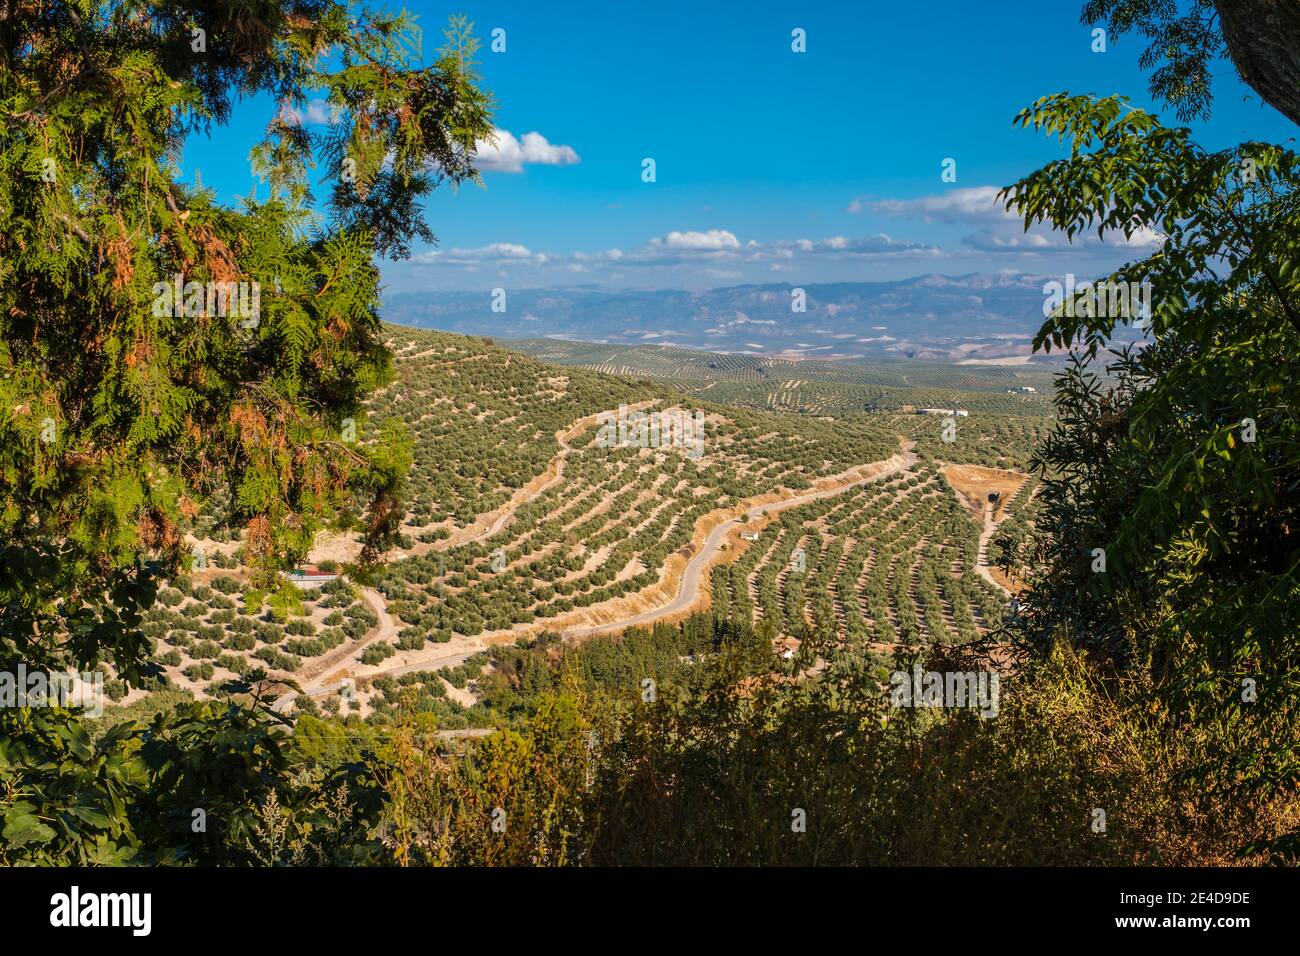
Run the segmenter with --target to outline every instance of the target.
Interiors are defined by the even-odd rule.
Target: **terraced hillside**
[[[960,503],[938,468],[926,463],[846,493],[789,511],[762,531],[734,564],[713,571],[714,606],[720,611],[779,622],[780,632],[789,635],[818,634],[824,642],[839,639],[889,647],[899,644],[966,642],[1002,619],[1003,594],[976,573],[981,527]]]
[[[944,478],[945,463],[1021,466],[1040,433],[1036,418],[974,412],[957,423],[955,442],[943,439],[943,418],[893,410],[826,415],[754,409],[710,400],[708,390],[548,364],[480,339],[390,326],[397,378],[374,398],[359,440],[400,418],[408,430],[413,454],[403,545],[377,569],[301,590],[290,582],[271,595],[253,590],[241,564],[239,533],[221,535],[208,518],[191,530],[211,564],[172,586],[146,623],[168,683],[208,696],[235,692],[262,671],[294,678],[317,701],[334,700],[343,689],[362,712],[382,710],[401,686],[417,684],[433,695],[446,718],[466,720],[476,704],[470,680],[490,647],[557,632],[573,640],[687,616],[709,608],[771,623],[775,638],[794,647],[813,636],[823,646],[842,641],[878,646],[971,640],[1001,619],[1007,593],[985,565],[993,526]],[[310,560],[328,571],[347,566],[358,554],[356,534],[322,536]],[[695,444],[668,428],[673,421],[702,429]],[[664,421],[665,434],[638,430],[637,415]]]

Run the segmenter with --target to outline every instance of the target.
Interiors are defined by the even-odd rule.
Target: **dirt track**
[[[617,632],[633,626],[641,626],[665,619],[681,617],[697,609],[707,596],[701,594],[701,581],[719,560],[729,537],[743,526],[762,521],[764,526],[779,513],[840,493],[859,485],[879,480],[912,467],[917,459],[910,445],[902,453],[879,463],[880,471],[868,466],[872,473],[844,483],[834,483],[830,486],[768,503],[751,506],[745,516],[732,518],[713,528],[700,549],[689,561],[684,569],[676,596],[666,604],[607,623],[566,629],[566,634],[575,637]]]
[[[653,600],[656,592],[670,591],[671,596],[650,608],[635,609],[625,597],[555,619],[549,619],[501,632],[491,632],[473,637],[455,637],[451,642],[401,654],[375,667],[358,663],[366,647],[383,640],[393,641],[401,627],[388,612],[384,597],[371,588],[361,589],[367,604],[376,612],[380,622],[358,641],[335,649],[293,675],[308,696],[316,697],[337,691],[346,679],[390,676],[462,663],[468,657],[490,645],[542,630],[560,630],[575,638],[611,633],[664,620],[675,620],[707,607],[711,599],[706,582],[713,567],[729,555],[738,557],[736,534],[744,527],[759,531],[780,513],[910,469],[918,461],[911,442],[904,442],[900,452],[882,461],[857,466],[837,476],[818,480],[810,490],[781,497],[764,495],[706,515],[697,522],[697,535],[706,534],[683,566],[670,557],[659,582],[633,597]],[[484,515],[448,539],[420,544],[406,554],[421,554],[491,537],[500,532],[518,509],[557,485],[563,479],[565,459],[574,451],[571,442],[599,419],[600,412],[577,420],[555,436],[560,449],[545,471],[519,490],[498,510]],[[290,690],[272,704],[275,711],[284,712],[299,694]],[[986,535],[981,537],[981,565],[991,521],[986,514]],[[601,614],[615,615],[608,621],[599,621]],[[630,407],[637,409],[653,403],[647,402]]]
[[[509,501],[498,509],[481,515],[472,523],[446,538],[435,542],[420,542],[397,556],[418,556],[433,550],[443,550],[493,537],[505,527],[518,509],[538,498],[563,480],[565,462],[574,450],[570,443],[588,428],[596,424],[599,416],[608,412],[599,412],[574,421],[567,430],[555,432],[555,437],[560,449],[542,473],[514,493]],[[628,406],[628,410],[640,410],[654,403],[647,401]]]
[[[627,599],[615,599],[610,610],[619,615],[606,622],[565,626],[565,618],[544,620],[513,629],[456,639],[457,646],[435,645],[403,656],[397,661],[372,668],[361,665],[350,667],[347,676],[366,677],[393,676],[418,670],[427,670],[462,662],[466,657],[495,643],[515,640],[520,636],[545,630],[563,630],[568,636],[582,637],[603,633],[612,633],[662,620],[677,619],[705,606],[710,597],[704,583],[710,570],[726,555],[725,546],[736,543],[734,536],[744,527],[761,528],[782,512],[912,468],[918,459],[908,442],[899,453],[885,460],[857,467],[835,477],[822,480],[811,490],[769,500],[755,499],[741,505],[742,515],[726,517],[735,507],[707,515],[696,525],[707,528],[715,522],[676,580],[668,567],[659,584],[646,590],[667,586],[673,589],[671,597],[652,608],[623,613],[616,610]],[[336,679],[319,682],[304,688],[313,697],[339,689],[344,675],[340,673]],[[599,607],[576,612],[568,617],[601,613]]]

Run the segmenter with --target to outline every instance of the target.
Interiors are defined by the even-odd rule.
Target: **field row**
[[[847,493],[786,512],[752,541],[738,562],[714,570],[712,588],[715,609],[720,613],[776,621],[782,634],[798,638],[816,634],[821,640],[886,645],[927,642],[958,643],[969,641],[1001,620],[1005,602],[1003,595],[975,572],[981,526],[966,512],[937,468],[922,466]]]

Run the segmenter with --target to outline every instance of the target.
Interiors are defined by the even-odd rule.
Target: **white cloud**
[[[1000,233],[987,229],[983,229],[964,237],[962,242],[975,249],[986,252],[1029,251],[1048,251],[1069,249],[1069,244],[1063,236],[1058,240],[1042,232],[1030,232]]]
[[[1114,244],[1138,248],[1149,248],[1163,244],[1167,237],[1147,226],[1139,226],[1129,236],[1111,240]]]
[[[1025,232],[1020,216],[1008,210],[998,196],[1000,189],[995,186],[979,186],[908,199],[883,200],[867,202],[855,199],[848,209],[931,222],[974,227],[974,231],[962,237],[962,244],[983,253],[1037,254],[1067,251],[1095,253],[1110,249],[1149,249],[1164,241],[1159,234],[1145,226],[1138,226],[1128,238],[1119,233],[1109,233],[1104,241],[1098,240],[1094,233],[1081,233],[1071,242],[1067,234],[1038,223]]]
[[[670,231],[663,241],[666,247],[674,249],[701,250],[713,251],[739,248],[739,242],[734,234],[726,230],[714,229],[703,232],[687,231],[688,232]]]
[[[802,239],[774,241],[761,248],[756,257],[765,259],[772,258],[790,259],[799,256],[822,256],[844,258],[879,257],[890,257],[900,255],[936,255],[939,251],[936,247],[923,243],[895,239],[883,233],[859,237],[832,236],[819,240]]]
[[[535,251],[519,243],[497,242],[474,248],[453,248],[426,252],[413,257],[412,262],[427,267],[444,267],[472,273],[485,268],[507,268],[535,279],[554,273],[572,274],[597,273],[608,279],[623,278],[614,268],[634,265],[638,270],[688,270],[698,277],[721,281],[739,280],[753,274],[745,269],[797,272],[815,262],[874,261],[906,256],[934,256],[940,253],[936,247],[877,234],[859,237],[831,236],[821,239],[741,240],[730,230],[717,228],[702,230],[674,230],[629,249],[611,247],[603,250],[554,253]]]
[[[866,211],[878,214],[952,224],[997,221],[1006,219],[1019,220],[997,200],[999,186],[980,186],[969,188],[954,189],[938,194],[908,199],[879,200],[866,202],[855,199],[847,210],[854,213]]]
[[[487,263],[524,263],[543,264],[551,258],[546,253],[534,253],[525,246],[513,243],[493,243],[481,247],[473,248],[454,248],[446,250],[433,250],[413,257],[412,261],[420,264],[477,265]]]
[[[630,265],[659,266],[691,264],[791,262],[802,258],[815,257],[846,259],[891,257],[901,255],[938,255],[939,249],[926,244],[894,239],[884,234],[856,237],[833,236],[818,240],[805,239],[760,241],[752,239],[742,242],[731,232],[722,228],[700,231],[671,231],[666,236],[652,238],[641,246],[628,252],[612,249],[600,254],[603,258],[620,260]]]
[[[490,139],[479,140],[476,144],[476,165],[482,171],[517,173],[521,172],[525,164],[563,166],[580,163],[580,158],[574,149],[567,145],[551,144],[540,132],[532,131],[517,139],[509,130],[494,129],[495,142]]]

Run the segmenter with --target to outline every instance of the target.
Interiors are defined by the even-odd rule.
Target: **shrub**
[[[291,638],[286,642],[285,647],[288,652],[301,657],[313,657],[318,656],[326,650],[317,639]]]
[[[256,625],[256,636],[265,643],[274,645],[280,643],[284,638],[285,634],[282,628],[271,622],[262,621]]]
[[[381,641],[366,647],[361,656],[361,663],[368,665],[377,665],[396,653],[396,649],[388,642]]]
[[[290,672],[296,671],[301,664],[300,659],[293,655],[284,653],[273,647],[264,647],[254,652],[253,656],[265,662],[273,668]]]
[[[426,635],[421,631],[415,628],[405,628],[399,633],[398,648],[402,650],[418,650],[424,647],[426,643]]]
[[[253,649],[257,642],[255,637],[251,634],[238,632],[230,635],[225,641],[226,647],[232,650],[249,650]]]
[[[234,577],[224,576],[215,576],[211,582],[211,586],[216,590],[224,594],[229,595],[234,593],[240,589],[240,584]]]
[[[193,663],[183,669],[182,673],[189,679],[193,681],[211,680],[215,670],[214,665],[210,662],[205,661]]]

